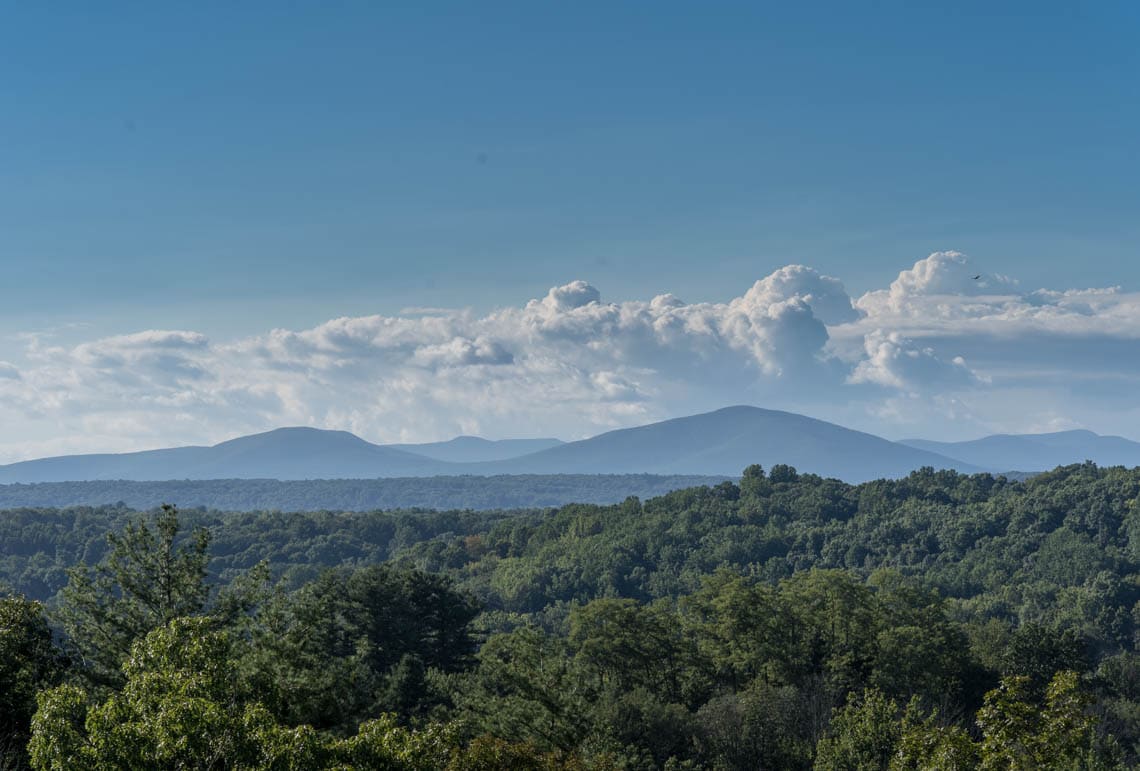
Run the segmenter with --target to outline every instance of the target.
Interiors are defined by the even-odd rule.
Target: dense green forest
[[[0,508],[90,506],[120,503],[139,509],[149,509],[174,500],[184,507],[202,507],[227,511],[272,510],[295,511],[369,511],[404,508],[463,509],[480,510],[556,506],[572,502],[605,504],[619,502],[628,496],[651,497],[687,487],[720,483],[725,477],[637,474],[526,474],[520,475],[409,477],[402,478],[283,480],[267,479],[227,479],[148,481],[111,480],[0,485]]]
[[[1021,480],[922,469],[906,478],[851,485],[781,467],[749,467],[740,480],[614,504],[493,512],[227,513],[198,509],[135,512],[123,507],[14,510],[0,513],[1,579],[11,590],[0,603],[0,728],[6,766],[45,769],[163,768],[616,769],[1092,769],[1136,766],[1140,746],[1140,471],[1083,464]]]

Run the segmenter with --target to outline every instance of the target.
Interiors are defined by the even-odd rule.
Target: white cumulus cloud
[[[919,433],[948,420],[977,430],[1048,424],[1100,425],[1109,419],[1140,428],[1132,396],[1140,382],[1140,296],[1115,287],[1024,291],[1015,280],[994,274],[958,252],[935,252],[903,270],[890,285],[852,300],[841,281],[799,264],[782,267],[721,302],[690,303],[669,292],[642,299],[611,299],[583,279],[556,286],[540,297],[487,313],[429,308],[408,309],[400,314],[337,318],[306,329],[277,328],[239,339],[215,340],[192,330],[148,330],[56,347],[30,335],[24,357],[0,363],[0,420],[9,429],[0,444],[3,461],[75,449],[125,450],[176,443],[207,442],[282,425],[301,424],[352,430],[374,441],[431,440],[468,432],[505,436],[559,435],[574,438],[616,427],[742,402],[802,411],[884,433]],[[989,407],[1020,404],[1022,411]]]
[[[865,336],[865,358],[857,364],[848,379],[849,383],[870,383],[906,391],[912,394],[932,388],[939,390],[950,390],[980,381],[979,376],[969,368],[961,355],[946,362],[938,356],[932,348],[919,346],[899,333],[877,330]]]

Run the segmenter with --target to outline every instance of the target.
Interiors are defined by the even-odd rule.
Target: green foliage
[[[740,495],[742,499],[749,503],[759,500],[770,494],[771,490],[771,485],[767,479],[762,467],[758,464],[753,464],[743,470],[740,485]]]
[[[598,700],[599,686],[595,678],[585,677],[570,654],[565,640],[553,637],[533,627],[524,627],[513,632],[492,637],[479,650],[476,672],[465,681],[458,696],[461,708],[492,735],[528,741],[545,750],[570,751],[579,746],[591,732],[589,713]]]
[[[122,508],[0,514],[0,532],[13,546],[0,557],[0,576],[51,596],[64,569],[80,561],[98,568],[76,570],[57,607],[74,637],[76,684],[55,687],[58,655],[37,606],[19,600],[11,627],[0,628],[12,690],[0,694],[28,711],[30,693],[43,688],[32,729],[31,756],[40,768],[241,766],[255,768],[606,768],[722,771],[761,768],[1131,768],[1140,756],[1140,566],[1136,544],[1140,472],[1082,464],[1021,481],[923,469],[904,479],[852,486],[782,467],[750,467],[739,481],[606,506],[573,505],[546,512],[252,513],[166,512],[140,524]]]
[[[925,718],[919,718],[912,702],[904,717],[901,733],[889,765],[890,771],[923,771],[927,769],[938,769],[942,771],[972,771],[978,768],[981,761],[981,750],[962,726],[942,724],[939,720],[939,715],[934,713]]]
[[[899,706],[878,690],[870,690],[835,713],[831,723],[830,735],[819,741],[814,769],[818,771],[876,771],[887,768],[894,754],[902,735]]]
[[[766,682],[790,680],[809,666],[807,640],[796,616],[772,587],[755,584],[725,570],[707,579],[700,590],[684,599],[681,605],[684,622],[697,642],[700,652],[713,668],[711,675],[716,681],[737,689],[758,678]]]
[[[1003,679],[1000,686],[986,695],[985,704],[978,713],[977,722],[982,732],[980,769],[1108,769],[1116,766],[1109,748],[1098,746],[1095,730],[1096,719],[1086,711],[1092,697],[1079,688],[1079,678],[1076,672],[1064,671],[1056,674],[1048,684],[1042,704],[1034,698],[1030,677],[1012,676]]]
[[[642,606],[631,600],[613,599],[599,599],[571,612],[568,640],[578,666],[595,674],[599,687],[611,687],[625,692],[641,688],[674,702],[682,700],[682,682],[692,663],[692,656],[675,614],[660,606]]]
[[[574,755],[567,756],[541,751],[531,742],[512,742],[485,735],[476,738],[463,751],[455,754],[446,771],[500,771],[505,768],[514,771],[584,771],[588,767]],[[594,763],[592,767],[601,771],[604,766]]]
[[[187,543],[180,543],[178,537],[181,527],[176,508],[165,504],[150,524],[143,520],[128,523],[122,533],[108,533],[108,553],[93,570],[82,564],[69,571],[69,583],[61,593],[61,615],[65,629],[85,672],[98,682],[111,683],[117,680],[119,666],[135,640],[176,618],[199,613],[204,609],[209,592],[206,582],[207,551],[210,539],[207,529],[197,527]]]
[[[203,619],[179,620],[153,631],[135,644],[123,666],[123,688],[101,703],[88,704],[88,696],[75,686],[64,686],[42,693],[29,748],[34,768],[43,769],[83,769],[114,768],[151,769],[253,766],[263,754],[273,754],[272,743],[280,738],[266,721],[267,714],[253,705],[245,705],[239,697],[228,639],[221,633],[211,632]]]
[[[383,714],[362,724],[356,734],[340,739],[318,733],[308,726],[290,728],[277,724],[268,710],[242,693],[241,682],[233,666],[232,641],[225,633],[211,630],[205,619],[180,619],[152,632],[134,646],[123,668],[124,688],[102,703],[93,703],[79,687],[66,685],[41,693],[29,748],[34,769],[72,771],[115,769],[236,768],[287,770],[318,769],[391,769],[395,771],[440,771],[449,766],[459,746],[453,727],[435,724],[413,731],[400,726],[395,715]]]
[[[369,715],[395,710],[409,716],[422,714],[443,696],[430,694],[425,673],[430,669],[442,672],[460,671],[469,664],[476,644],[469,627],[479,608],[470,596],[454,590],[448,578],[419,572],[393,569],[390,565],[374,565],[360,569],[331,571],[289,596],[279,596],[263,608],[251,631],[253,645],[244,666],[260,698],[282,719],[291,724],[310,724],[322,729],[352,730]]]
[[[0,485],[0,509],[34,507],[97,506],[109,501],[120,501],[136,509],[149,509],[164,501],[179,501],[184,508],[198,507],[226,511],[344,511],[363,512],[399,509],[470,509],[483,510],[551,507],[574,501],[602,504],[617,503],[632,494],[646,499],[677,489],[722,481],[723,477],[695,475],[609,474],[514,474],[498,476],[450,476],[364,479],[275,480],[269,479],[234,479],[142,481],[107,480]]]
[[[1084,672],[1088,670],[1089,666],[1084,640],[1073,630],[1060,630],[1048,628],[1037,624],[1027,624],[1017,629],[1007,642],[1001,660],[1003,673],[1009,675],[1022,675],[1028,678],[1028,684],[1039,692],[1044,689],[1055,673],[1065,670]]]
[[[696,715],[697,757],[713,768],[746,770],[754,768],[797,769],[809,768],[820,729],[826,724],[826,716],[819,714],[818,706],[808,694],[792,686],[773,686],[757,683],[747,690],[714,697],[701,706]]]
[[[64,662],[53,644],[51,633],[41,604],[18,597],[0,598],[0,768],[22,767],[25,762],[24,746],[28,739],[31,721],[36,708],[36,695],[38,691],[55,683],[62,674]]]

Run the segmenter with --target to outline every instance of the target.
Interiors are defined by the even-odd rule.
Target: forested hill
[[[0,508],[91,506],[119,503],[138,509],[149,509],[174,500],[184,507],[201,507],[229,511],[273,510],[290,511],[370,511],[401,508],[470,509],[482,510],[558,506],[574,502],[602,504],[617,503],[631,495],[643,498],[659,496],[676,489],[718,483],[727,477],[690,475],[611,474],[524,474],[493,476],[451,476],[373,479],[316,479],[310,480],[234,479],[149,481],[111,480],[0,485]]]
[[[237,760],[284,747],[316,753],[313,768],[332,768],[366,749],[392,758],[430,744],[444,754],[420,765],[391,761],[397,769],[853,769],[1104,769],[1136,766],[1140,748],[1140,471],[1081,464],[1022,480],[921,469],[905,478],[852,485],[779,466],[747,468],[739,481],[683,489],[650,500],[508,512],[230,513],[182,510],[182,527],[202,529],[172,542],[199,553],[213,589],[199,590],[190,569],[185,603],[155,616],[137,616],[131,593],[171,574],[150,556],[170,515],[141,531],[137,514],[121,507],[0,511],[1,580],[27,596],[48,599],[49,613],[88,651],[78,674],[94,683],[87,695],[65,684],[42,701],[29,748],[42,769],[76,751],[101,758],[142,750],[177,728],[183,688],[203,666],[228,678],[193,692],[201,708],[245,732],[221,749],[206,739],[194,759],[224,751]],[[119,613],[138,629],[109,648],[94,634]],[[261,563],[280,584],[268,595],[255,593]],[[85,722],[74,717],[107,691],[122,688]],[[79,561],[100,565],[99,571],[65,571]],[[166,622],[170,615],[206,615],[206,620]]]
[[[491,513],[469,511],[337,513],[337,506],[313,513],[183,511],[195,523],[206,524],[214,535],[216,571],[247,568],[267,557],[276,571],[393,558],[434,571],[450,571],[487,601],[489,608],[531,614],[558,602],[617,595],[647,600],[682,595],[698,587],[703,577],[724,566],[775,581],[807,568],[844,568],[864,574],[885,566],[919,577],[947,596],[980,605],[991,615],[1024,619],[1059,613],[1085,583],[1106,575],[1120,591],[1140,581],[1140,471],[1083,464],[1065,467],[1024,480],[923,469],[905,478],[851,485],[778,466],[759,476],[749,470],[740,481],[682,489],[643,501],[635,497],[614,505],[571,504],[557,509],[533,508]],[[65,567],[101,553],[104,532],[117,529],[133,510],[123,505],[58,509],[27,507],[0,511],[0,581],[47,600],[31,577],[53,575],[46,585],[57,587]]]

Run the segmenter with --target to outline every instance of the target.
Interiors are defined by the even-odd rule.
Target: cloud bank
[[[125,450],[179,443],[205,443],[286,424],[348,429],[374,441],[429,441],[468,432],[504,436],[556,435],[571,438],[739,402],[794,409],[888,435],[966,433],[1043,430],[1081,424],[1140,436],[1140,416],[1132,396],[1140,378],[1140,296],[1113,288],[1024,291],[1013,278],[991,274],[957,252],[936,252],[901,271],[890,286],[852,298],[839,280],[798,264],[782,267],[725,302],[689,303],[670,293],[643,300],[611,301],[587,281],[573,280],[523,304],[486,313],[415,308],[399,315],[340,318],[303,330],[275,329],[237,340],[213,340],[189,330],[149,330],[58,347],[32,337],[22,360],[0,362],[0,419],[10,430],[0,441],[0,461],[90,449]]]

